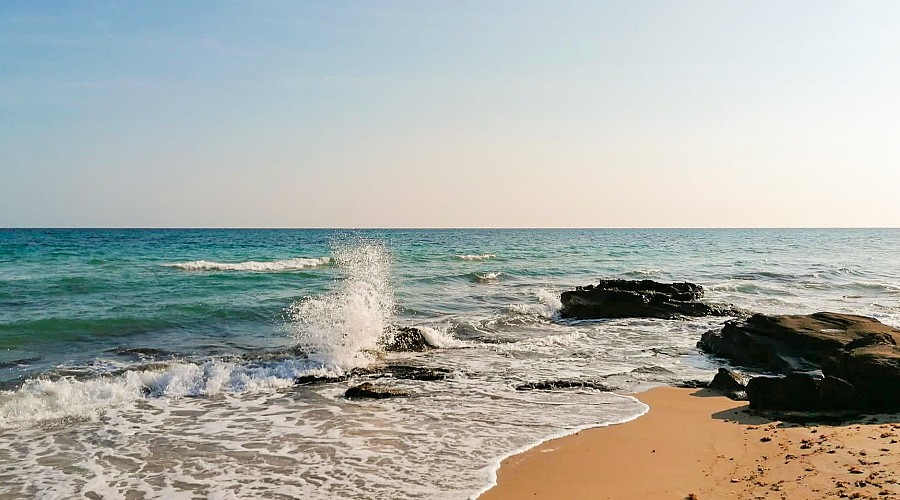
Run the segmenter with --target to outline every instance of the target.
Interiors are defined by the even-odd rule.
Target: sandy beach
[[[663,387],[636,396],[651,407],[646,415],[625,424],[593,429],[548,442],[504,460],[498,473],[498,484],[479,498],[483,500],[508,500],[528,498],[563,499],[754,499],[899,498],[900,490],[900,418],[896,415],[876,415],[838,424],[798,424],[776,421],[748,413],[746,402],[736,402],[704,390]]]

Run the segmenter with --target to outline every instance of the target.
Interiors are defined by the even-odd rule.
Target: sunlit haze
[[[0,2],[0,226],[203,227],[717,227],[900,226],[900,2],[591,1],[377,2],[41,2]]]

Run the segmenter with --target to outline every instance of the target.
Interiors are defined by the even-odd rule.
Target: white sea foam
[[[497,256],[494,254],[483,254],[479,255],[475,254],[468,254],[464,255],[456,255],[455,257],[458,259],[468,261],[478,261],[491,259]]]
[[[493,283],[498,281],[503,274],[503,273],[498,271],[494,272],[476,273],[474,274],[476,282],[481,283]]]
[[[123,405],[145,397],[163,397],[172,398],[260,392],[268,392],[293,385],[296,378],[305,375],[325,376],[334,374],[317,364],[301,359],[290,359],[266,364],[242,363],[213,360],[201,363],[179,362],[158,369],[129,371],[115,376],[105,376],[83,380],[66,377],[55,380],[43,379],[28,380],[18,390],[0,392],[0,428],[18,427],[45,421],[69,418],[93,418],[105,409]]]
[[[240,271],[263,272],[274,272],[293,271],[322,266],[331,263],[332,259],[329,257],[320,257],[318,258],[295,258],[273,261],[249,261],[233,263],[226,263],[201,260],[187,262],[177,263],[162,264],[163,267],[175,268],[190,271]]]
[[[371,353],[378,350],[380,340],[394,313],[394,300],[390,283],[391,259],[389,252],[381,243],[360,242],[336,249],[334,261],[339,277],[335,291],[323,295],[310,297],[297,302],[290,307],[294,333],[304,351],[308,353],[311,359],[331,369],[344,370],[369,364],[373,360]]]
[[[437,328],[426,326],[418,326],[419,330],[422,334],[429,345],[440,348],[460,348],[469,347],[471,344],[465,341],[457,339],[450,333],[447,330],[448,326],[444,325],[444,326]]]
[[[510,305],[508,309],[514,313],[525,315],[535,316],[547,319],[553,319],[557,317],[562,306],[560,296],[544,289],[539,289],[534,292],[534,296],[538,299],[539,303],[517,304]]]

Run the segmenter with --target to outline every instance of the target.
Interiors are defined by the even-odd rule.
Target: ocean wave
[[[446,349],[471,347],[471,343],[455,338],[449,331],[448,326],[438,328],[426,326],[419,326],[418,328],[428,344],[434,347]]]
[[[515,314],[538,317],[544,319],[556,319],[562,307],[560,296],[543,289],[539,289],[534,292],[534,296],[538,299],[538,303],[520,304],[512,304],[506,309]]]
[[[498,271],[496,272],[473,273],[470,275],[475,283],[496,283],[504,273]]]
[[[479,255],[473,254],[468,254],[464,255],[457,255],[454,257],[460,260],[471,261],[479,261],[491,259],[497,256],[494,254],[483,254]]]
[[[293,271],[326,265],[332,262],[332,257],[320,257],[318,258],[294,258],[267,262],[263,261],[249,261],[233,263],[225,263],[202,260],[178,263],[172,263],[162,264],[162,267],[175,268],[190,271],[239,271],[262,272],[274,272]]]
[[[223,360],[212,360],[200,363],[178,362],[149,369],[134,369],[115,375],[90,378],[63,377],[53,380],[45,378],[27,380],[18,390],[0,392],[0,429],[32,425],[42,422],[69,419],[91,419],[110,408],[122,406],[143,398],[158,397],[178,398],[183,397],[268,392],[294,385],[295,379],[301,376],[335,376],[335,372],[307,359],[288,359],[269,363],[240,363]]]
[[[663,276],[663,269],[640,269],[629,271],[624,273],[625,276],[633,278],[637,278],[644,279],[648,277],[654,277],[659,278]]]

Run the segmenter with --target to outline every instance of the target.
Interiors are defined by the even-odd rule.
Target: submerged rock
[[[691,283],[662,283],[651,280],[626,280],[613,279],[600,281],[597,285],[590,285],[561,293],[562,308],[559,315],[564,318],[591,319],[636,317],[671,319],[683,317],[741,315],[742,312],[730,306],[717,305],[698,302],[703,294],[702,286]]]
[[[589,380],[550,380],[546,381],[534,382],[522,384],[516,387],[516,391],[537,390],[551,390],[575,388],[586,389],[590,389],[607,392],[614,389],[600,382]]]
[[[401,397],[410,396],[407,392],[387,387],[377,386],[369,382],[366,382],[350,388],[345,392],[345,397],[351,399],[382,399],[396,397]]]
[[[382,373],[397,379],[403,379],[425,381],[438,381],[446,379],[451,372],[450,370],[443,368],[432,368],[403,365],[390,365],[385,367]]]
[[[434,368],[406,365],[376,365],[362,368],[355,368],[339,376],[320,376],[310,375],[298,377],[294,380],[297,385],[313,385],[329,383],[343,382],[355,377],[375,379],[389,377],[397,379],[427,381],[438,381],[446,379],[452,371],[445,368]]]
[[[734,363],[790,375],[785,379],[751,382],[748,391],[751,403],[761,407],[784,407],[779,409],[845,409],[857,407],[872,410],[895,410],[900,408],[900,331],[869,317],[823,312],[809,315],[772,316],[757,314],[741,321],[728,321],[721,331],[706,332],[697,344],[702,350],[728,359]],[[825,377],[822,382],[796,372],[821,370]],[[796,395],[795,399],[782,399],[773,393]],[[801,396],[804,391],[813,391],[815,396]]]
[[[296,385],[313,385],[327,383],[342,382],[348,380],[350,375],[337,376],[320,376],[308,375],[295,378],[294,381]]]

